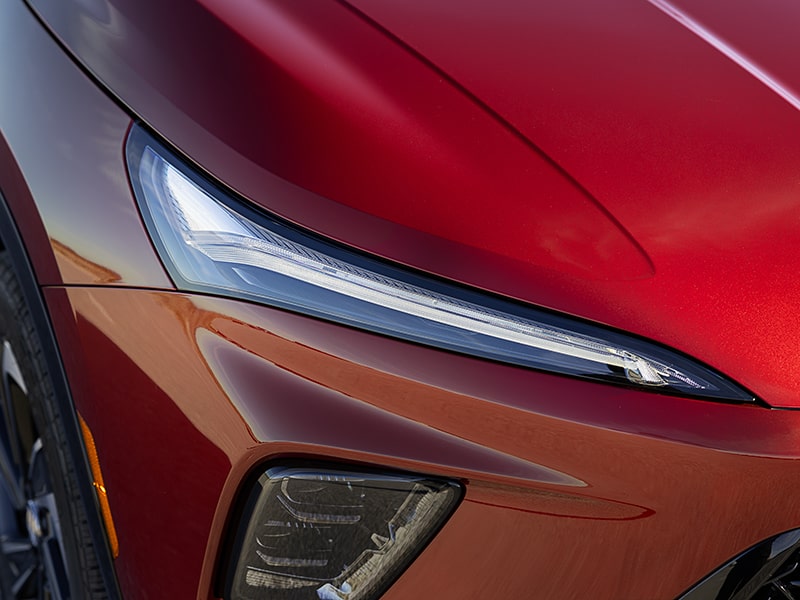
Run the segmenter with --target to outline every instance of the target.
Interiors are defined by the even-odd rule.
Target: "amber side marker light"
[[[106,489],[104,484],[95,442],[91,431],[81,415],[78,416],[88,456],[93,479],[93,485],[96,491],[112,555],[116,559],[119,554],[119,544],[111,512]]]

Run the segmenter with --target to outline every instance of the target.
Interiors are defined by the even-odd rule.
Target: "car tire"
[[[0,590],[3,599],[44,598],[82,598],[97,600],[107,597],[82,503],[71,454],[67,449],[66,435],[40,340],[7,252],[0,254],[0,403]]]

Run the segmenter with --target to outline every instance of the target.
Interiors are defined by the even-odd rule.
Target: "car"
[[[799,7],[786,1],[627,0],[563,2],[376,0],[3,0],[0,14],[0,598],[330,600],[478,599],[753,600],[800,598],[800,148]]]

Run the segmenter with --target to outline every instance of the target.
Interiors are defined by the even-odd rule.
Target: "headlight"
[[[234,600],[372,600],[378,597],[420,552],[452,512],[461,496],[461,487],[454,483],[401,475],[366,473],[339,470],[275,467],[266,471],[258,480],[246,504],[242,522],[234,548],[225,597]]]
[[[198,174],[173,153],[138,127],[133,128],[126,149],[132,185],[153,240],[177,288],[242,298],[445,349],[555,373],[690,396],[752,402],[753,395],[704,366],[661,346],[596,326],[425,277],[349,250],[293,227],[242,202]]]

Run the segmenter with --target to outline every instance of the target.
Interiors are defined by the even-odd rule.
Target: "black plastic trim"
[[[81,431],[64,367],[61,361],[57,340],[28,255],[12,214],[3,195],[0,190],[0,238],[7,251],[21,287],[22,293],[42,344],[43,353],[55,393],[57,407],[61,417],[77,479],[80,496],[87,518],[87,523],[94,545],[101,574],[110,600],[121,600],[121,595],[95,490]]]
[[[725,563],[679,597],[678,600],[754,600],[768,597],[772,598],[768,588],[774,584],[781,585],[780,580],[793,573],[795,581],[800,571],[796,565],[800,551],[800,529],[795,529],[772,537],[757,544]],[[779,591],[775,598],[792,599],[792,595],[785,591]],[[789,572],[784,571],[789,563],[795,566]]]

